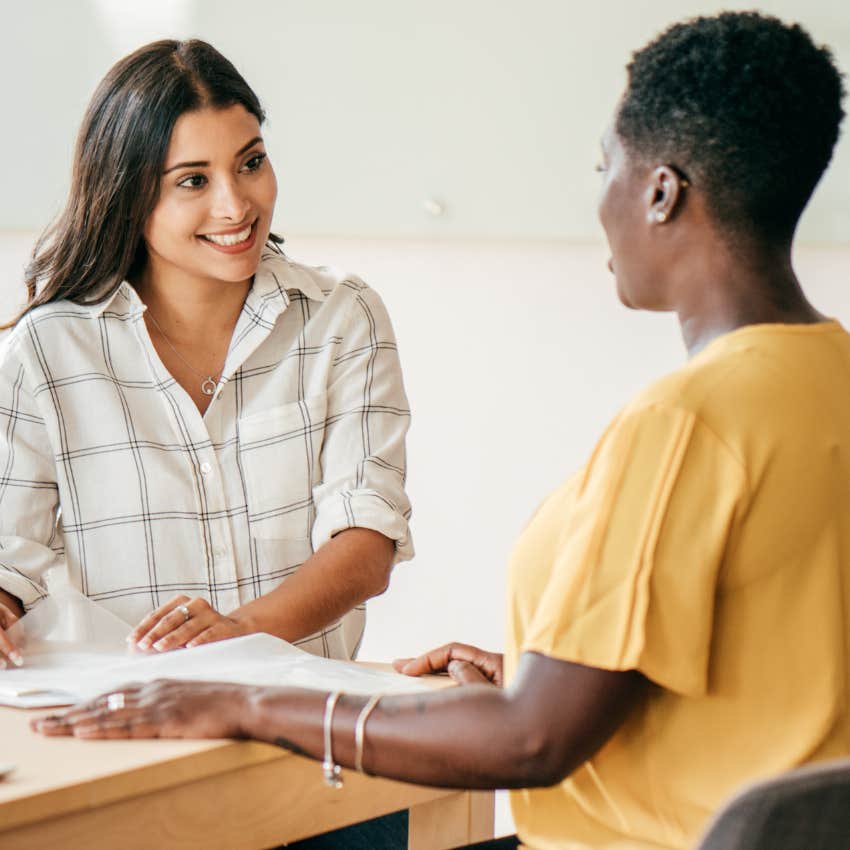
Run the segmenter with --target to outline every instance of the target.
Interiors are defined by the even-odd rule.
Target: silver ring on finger
[[[125,695],[121,692],[109,694],[106,698],[106,708],[108,712],[112,712],[120,710],[125,707]]]
[[[184,618],[184,624],[191,619],[191,615],[188,608],[186,604],[177,605],[176,610],[182,614]]]

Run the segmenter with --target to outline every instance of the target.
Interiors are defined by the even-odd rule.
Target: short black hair
[[[828,48],[816,46],[804,28],[753,12],[727,12],[711,17],[700,17],[673,25],[634,55],[628,67],[628,86],[619,107],[615,128],[629,154],[648,164],[653,161],[678,168],[705,193],[716,225],[731,235],[775,241],[791,239],[801,213],[832,156],[842,119],[843,79]]]

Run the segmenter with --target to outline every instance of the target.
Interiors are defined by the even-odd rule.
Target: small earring
[[[655,222],[659,223],[663,223],[667,221],[668,216],[666,212],[661,210],[657,210],[654,215]]]

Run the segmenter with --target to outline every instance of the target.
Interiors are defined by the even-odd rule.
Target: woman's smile
[[[204,244],[218,251],[229,254],[240,253],[251,249],[256,241],[257,225],[259,219],[255,218],[252,223],[238,230],[230,230],[225,232],[202,234],[198,234],[198,239]]]

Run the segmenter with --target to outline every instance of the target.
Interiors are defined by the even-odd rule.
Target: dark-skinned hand
[[[447,673],[460,684],[476,684],[487,683],[499,687],[503,687],[503,654],[491,652],[467,644],[452,642],[432,650],[415,658],[396,659],[392,664],[397,672],[410,676],[419,676],[428,674]]]
[[[48,736],[73,736],[84,739],[162,738],[243,738],[241,722],[249,687],[238,684],[158,680],[149,683],[128,685],[75,707],[63,714],[33,719],[30,724],[32,730]],[[123,699],[123,707],[110,708],[108,699],[120,695]]]

